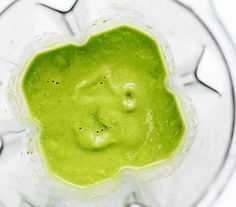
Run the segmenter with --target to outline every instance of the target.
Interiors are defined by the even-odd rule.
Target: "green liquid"
[[[114,177],[120,169],[126,166],[135,167],[142,167],[155,162],[170,159],[181,141],[185,131],[185,126],[174,94],[167,89],[166,80],[168,73],[159,48],[155,40],[146,34],[128,26],[121,26],[90,37],[85,45],[68,44],[39,53],[33,58],[26,71],[22,81],[22,87],[32,118],[36,119],[40,124],[41,131],[39,139],[41,147],[49,169],[52,173],[68,182],[81,186],[87,186]]]

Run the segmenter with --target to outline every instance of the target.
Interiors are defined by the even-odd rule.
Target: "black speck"
[[[104,131],[102,128],[101,131]]]
[[[106,76],[104,76],[104,79],[106,79]]]
[[[103,82],[100,82],[100,84],[103,84]]]
[[[52,80],[52,83],[54,83],[54,80]]]
[[[99,131],[95,131],[98,133],[99,133]]]
[[[58,80],[56,83],[57,84],[59,84]]]
[[[47,83],[49,83],[49,80],[47,80]]]
[[[82,130],[82,127],[79,127],[79,130]]]
[[[131,92],[127,92],[126,95],[128,97],[132,97],[132,93]]]

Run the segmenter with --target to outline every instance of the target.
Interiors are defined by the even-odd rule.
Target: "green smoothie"
[[[128,26],[120,26],[92,36],[83,46],[71,43],[41,52],[34,56],[27,69],[22,80],[22,87],[26,101],[30,111],[32,119],[36,119],[40,125],[40,133],[39,142],[50,173],[66,181],[79,186],[86,186],[112,178],[124,167],[143,167],[152,163],[170,159],[180,143],[185,133],[185,125],[174,94],[168,88],[166,83],[168,74],[162,53],[155,39],[143,32]]]

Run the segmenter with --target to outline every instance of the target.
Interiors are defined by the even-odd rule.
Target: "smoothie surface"
[[[82,45],[70,43],[38,53],[32,59],[26,70],[22,80],[22,88],[32,119],[37,120],[41,129],[39,143],[49,171],[56,176],[70,183],[80,186],[86,186],[112,178],[124,167],[143,167],[152,163],[170,159],[184,136],[185,130],[185,125],[174,94],[166,85],[168,73],[162,53],[155,39],[143,32],[129,26],[124,25],[93,35]]]

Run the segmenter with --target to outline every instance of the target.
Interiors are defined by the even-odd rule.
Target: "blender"
[[[234,59],[234,47],[217,16],[214,9],[214,2],[201,0],[197,2],[185,0],[150,0],[146,1],[122,0],[93,0],[65,1],[59,4],[59,1],[39,1],[19,0],[10,2],[0,13],[0,23],[2,30],[0,37],[1,46],[0,51],[0,77],[1,85],[0,90],[1,116],[0,133],[1,137],[0,146],[1,150],[0,163],[0,205],[7,206],[118,206],[159,206],[163,207],[180,206],[208,206],[212,205],[234,169],[235,161],[232,157],[234,153],[235,102],[234,85],[233,81],[234,75],[232,71],[236,63]],[[30,56],[30,49],[26,47],[34,40],[42,41],[48,34],[51,38],[53,32],[62,36],[73,36],[79,39],[88,29],[92,23],[101,20],[107,20],[121,17],[125,19],[132,18],[159,31],[166,41],[171,52],[174,70],[173,80],[180,90],[184,92],[192,101],[198,117],[198,125],[196,137],[180,166],[171,173],[163,173],[169,177],[162,175],[162,179],[139,182],[128,173],[120,178],[120,188],[112,190],[110,194],[101,199],[98,194],[91,201],[86,194],[78,199],[76,189],[65,189],[61,185],[56,188],[43,188],[38,180],[32,176],[30,158],[24,150],[28,143],[25,138],[27,131],[23,125],[17,121],[7,98],[11,77],[21,65],[21,55],[23,50]],[[35,184],[42,192],[34,189]],[[98,188],[96,192],[102,190]]]

